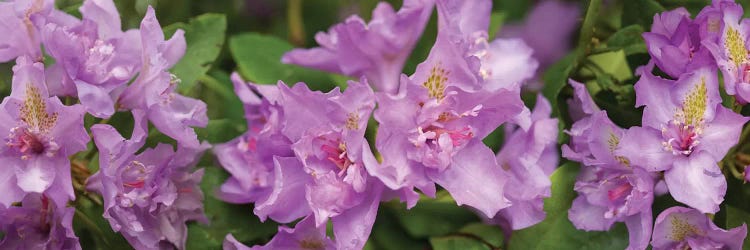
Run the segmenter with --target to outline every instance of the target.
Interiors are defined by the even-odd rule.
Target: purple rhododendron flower
[[[736,250],[743,249],[742,245],[744,240],[747,235],[747,228],[745,224],[739,227],[729,230],[725,230],[718,227],[705,215],[700,211],[693,209],[681,207],[672,207],[662,212],[656,219],[653,234],[653,240],[651,243],[654,250],[671,249],[721,249]]]
[[[76,20],[63,12],[54,9],[54,0],[16,0],[14,1],[6,1],[0,2],[0,33],[4,34],[0,41],[0,62],[6,62],[14,60],[18,57],[22,56],[26,56],[35,61],[42,61],[41,38],[40,30],[47,22],[55,22],[63,24]]]
[[[643,37],[647,44],[649,52],[655,63],[659,68],[673,78],[677,78],[682,74],[701,67],[714,65],[714,61],[711,58],[710,52],[701,44],[704,40],[709,41],[706,37],[701,36],[700,30],[702,26],[700,22],[694,21],[690,18],[690,14],[685,8],[680,8],[673,10],[660,13],[655,15],[650,32],[643,33]]]
[[[377,212],[383,186],[377,179],[370,176],[365,167],[364,157],[374,158],[364,137],[366,127],[371,113],[375,106],[374,94],[364,78],[359,82],[349,81],[346,91],[342,93],[335,89],[328,93],[312,92],[303,84],[296,84],[292,89],[283,84],[278,85],[280,92],[279,98],[285,116],[283,132],[293,143],[292,148],[302,165],[301,174],[309,175],[304,186],[297,186],[298,190],[290,189],[285,192],[303,192],[314,217],[317,226],[323,226],[331,217],[333,224],[333,228],[339,249],[357,249],[363,247],[368,237]]]
[[[651,209],[653,198],[654,177],[645,171],[637,167],[631,170],[621,170],[605,167],[587,166],[582,169],[576,182],[575,189],[580,195],[573,201],[568,216],[576,228],[588,231],[608,231],[615,222],[625,222],[629,233],[629,245],[627,249],[646,249],[651,235],[652,216]]]
[[[718,39],[704,42],[704,45],[708,48],[715,59],[717,64],[721,70],[724,81],[724,86],[727,94],[736,96],[741,103],[746,103],[750,102],[750,56],[747,55],[750,51],[747,39],[750,34],[750,22],[746,19],[742,19],[743,13],[742,7],[732,1],[714,1],[713,5],[706,9],[714,9],[722,19],[718,23],[713,25],[714,29],[719,30],[720,34]]]
[[[512,204],[511,206],[500,210],[499,214],[491,221],[503,225],[506,221],[512,230],[522,229],[541,222],[545,217],[543,209],[543,199],[551,196],[551,183],[549,177],[557,166],[559,159],[557,145],[557,138],[558,120],[551,118],[551,107],[549,102],[540,95],[535,106],[530,118],[532,122],[529,128],[525,129],[506,124],[506,138],[504,146],[497,155],[498,164],[508,172],[509,178],[505,190],[505,195]]]
[[[13,83],[11,95],[5,98],[0,105],[0,131],[5,131],[4,144],[0,149],[0,158],[8,168],[0,174],[0,189],[4,191],[0,196],[0,203],[9,206],[14,202],[22,200],[25,193],[45,193],[58,204],[64,204],[69,200],[75,199],[72,185],[69,156],[86,149],[89,138],[83,123],[84,110],[81,105],[66,106],[56,97],[50,97],[45,84],[44,68],[41,63],[34,63],[27,57],[19,57],[13,69]]]
[[[359,78],[365,76],[376,90],[389,93],[394,93],[398,90],[399,78],[406,60],[420,37],[432,12],[434,0],[405,0],[401,9],[397,13],[387,2],[380,2],[373,12],[371,21],[367,23],[358,16],[354,15],[348,18],[345,22],[335,25],[329,29],[328,33],[320,32],[315,36],[316,40],[321,47],[309,49],[296,49],[284,55],[282,62],[309,67]]]
[[[391,189],[405,188],[410,190],[416,187],[428,195],[435,195],[435,182],[448,190],[458,203],[474,207],[490,218],[496,215],[499,210],[510,205],[509,201],[503,196],[503,190],[508,177],[506,172],[498,165],[493,152],[480,141],[501,124],[521,113],[523,106],[519,94],[521,77],[512,74],[532,75],[535,68],[527,69],[531,72],[514,72],[510,75],[489,74],[481,69],[491,69],[496,66],[490,61],[482,61],[490,52],[486,51],[486,32],[489,21],[490,1],[437,1],[439,33],[428,59],[418,66],[414,75],[409,78],[402,76],[400,92],[395,95],[384,93],[378,95],[379,108],[375,113],[375,119],[380,122],[376,145],[383,158],[383,163],[368,165],[368,172],[379,178]],[[503,82],[503,78],[519,80]]]
[[[652,217],[651,210],[654,194],[654,176],[638,166],[631,164],[626,155],[619,154],[617,150],[621,147],[620,143],[626,135],[625,130],[614,124],[607,116],[606,111],[601,111],[593,102],[584,85],[571,80],[570,84],[574,88],[576,101],[572,105],[582,105],[576,109],[584,110],[585,116],[575,122],[567,133],[570,135],[570,144],[562,147],[563,157],[582,163],[582,170],[578,177],[574,188],[579,194],[568,213],[568,217],[576,228],[588,231],[608,231],[615,222],[625,222],[630,236],[628,249],[645,249],[648,245],[651,233]]]
[[[278,89],[274,86],[262,86],[244,82],[236,72],[231,75],[235,91],[244,105],[245,115],[247,122],[247,132],[239,137],[226,143],[215,145],[213,150],[223,168],[228,171],[231,175],[218,191],[218,196],[225,201],[235,203],[245,203],[258,202],[267,197],[274,184],[274,156],[289,157],[295,155],[291,149],[291,142],[280,133],[280,120],[283,115],[279,106],[275,104],[274,96],[278,96]],[[265,96],[258,96],[253,90],[260,92],[264,90]]]
[[[148,118],[158,130],[174,139],[182,146],[196,148],[201,147],[193,127],[205,127],[209,121],[206,112],[206,105],[203,101],[178,94],[175,89],[180,80],[167,71],[185,54],[186,46],[183,30],[177,30],[170,40],[165,41],[163,32],[156,18],[153,8],[149,7],[141,25],[140,32],[142,51],[142,68],[136,80],[124,90],[118,102],[122,109],[138,109],[147,110]]]
[[[276,86],[263,86],[245,83],[235,73],[232,77],[239,97],[244,103],[249,130],[237,139],[218,146],[215,150],[222,164],[232,175],[219,192],[222,199],[237,203],[255,202],[255,213],[263,220],[269,217],[283,223],[289,223],[301,217],[310,215],[314,217],[316,225],[323,225],[331,218],[339,249],[355,249],[363,247],[375,218],[383,189],[382,183],[366,171],[365,161],[376,162],[364,135],[370,115],[375,106],[374,93],[363,78],[361,83],[350,81],[347,90],[342,94],[337,88],[328,93],[314,92],[301,83],[290,88],[281,82]]]
[[[533,58],[539,62],[539,67],[536,73],[537,77],[541,75],[542,71],[563,57],[571,49],[571,38],[578,25],[580,16],[580,8],[575,4],[558,1],[547,0],[540,2],[534,6],[522,23],[503,25],[498,34],[498,38],[521,38],[533,51]],[[542,83],[539,80],[532,83],[540,86],[530,86],[533,88],[540,88]]]
[[[671,194],[675,199],[705,213],[713,213],[717,211],[726,191],[726,181],[717,164],[739,139],[740,131],[748,119],[722,106],[719,91],[718,80],[714,68],[702,68],[682,75],[675,81],[660,78],[652,74],[653,62],[637,70],[641,77],[635,86],[637,106],[645,106],[643,117],[643,127],[631,127],[622,139],[618,154],[627,155],[631,163],[652,172],[665,171],[664,178]]]
[[[231,234],[227,235],[223,245],[223,250],[276,250],[311,249],[322,250],[345,249],[351,248],[337,248],[333,241],[326,236],[326,226],[316,226],[313,217],[307,217],[296,224],[294,228],[288,228],[280,225],[278,232],[273,239],[263,246],[255,246],[251,248],[244,245],[236,240]]]
[[[144,145],[147,132],[147,123],[142,112],[134,111],[136,124],[130,140],[125,139],[110,125],[96,125],[91,128],[96,145],[100,152],[100,170],[86,181],[88,188],[100,193],[104,199],[104,216],[110,223],[113,230],[122,234],[135,249],[150,249],[168,247],[184,248],[187,235],[186,221],[208,222],[203,212],[203,195],[198,185],[203,175],[203,170],[188,172],[208,145],[205,145],[198,149],[179,147],[177,152],[173,152],[171,145],[161,144],[138,155],[134,154]]]
[[[75,209],[71,207],[65,207],[53,201],[43,194],[29,194],[23,200],[20,206],[12,206],[7,208],[0,203],[0,233],[5,234],[0,240],[0,248],[5,249],[81,249],[78,238],[74,233],[72,223]]]
[[[115,111],[113,92],[121,91],[139,68],[140,38],[137,29],[126,32],[121,32],[119,15],[113,1],[85,1],[80,10],[83,15],[83,20],[71,25],[60,25],[53,23],[47,24],[42,31],[42,35],[46,51],[58,62],[51,67],[50,71],[55,72],[54,77],[48,78],[51,92],[56,95],[66,95],[78,97],[80,101],[91,115],[105,118],[111,116]]]
[[[281,133],[284,127],[286,120],[280,101],[280,92],[277,86],[265,86],[242,82],[239,75],[235,73],[232,77],[236,91],[244,105],[246,118],[248,122],[248,131],[243,135],[229,142],[217,145],[214,150],[221,164],[231,175],[218,192],[219,198],[226,201],[236,203],[255,203],[254,213],[263,221],[269,218],[282,223],[289,223],[299,218],[310,214],[311,210],[305,198],[305,187],[310,181],[310,175],[304,172],[303,165],[295,156],[291,148],[293,142],[285,135]]]

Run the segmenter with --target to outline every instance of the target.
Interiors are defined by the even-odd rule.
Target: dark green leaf
[[[502,230],[499,226],[495,225],[489,225],[481,223],[473,223],[467,225],[459,231],[464,234],[468,234],[476,236],[481,239],[485,243],[497,247],[504,245],[504,235]]]
[[[293,65],[288,65],[281,63],[281,58],[284,53],[293,49],[293,46],[283,40],[276,37],[268,36],[255,33],[245,33],[230,38],[229,46],[233,57],[237,63],[241,75],[247,80],[262,84],[276,84],[279,79],[288,84],[293,84],[299,82],[306,82],[311,89],[322,90],[329,90],[333,88],[334,82],[328,74],[322,72],[307,69]]]
[[[95,204],[85,197],[79,195],[76,201],[76,213],[73,220],[73,227],[76,233],[79,237],[83,236],[81,242],[83,249],[103,249],[120,250],[133,249],[121,235],[113,231],[107,220],[102,217],[103,209],[100,205]]]
[[[210,13],[201,15],[193,19],[188,23],[175,23],[164,28],[165,36],[170,37],[178,29],[184,30],[187,44],[187,49],[184,56],[170,71],[182,80],[177,90],[184,91],[193,87],[198,79],[206,74],[219,54],[223,46],[225,38],[225,33],[227,26],[226,17],[222,14],[214,14]]]
[[[217,143],[229,141],[238,136],[245,130],[243,124],[237,124],[231,120],[225,119],[221,119],[219,120],[210,120],[206,128],[199,128],[195,130],[200,138],[206,140],[210,143]]]
[[[636,24],[642,27],[651,27],[652,20],[654,15],[660,12],[666,11],[665,9],[661,4],[654,0],[631,0],[627,1],[624,1],[624,13],[622,16],[622,25],[629,25]]]
[[[450,236],[439,237],[430,239],[430,242],[434,250],[489,250],[494,249],[473,237],[469,236],[461,235],[448,235]]]
[[[419,201],[415,207],[409,210],[403,209],[403,204],[398,203],[399,207],[396,211],[401,224],[410,235],[418,238],[420,237],[441,236],[458,230],[466,224],[470,222],[478,221],[477,216],[468,210],[457,206],[455,200],[452,199],[448,193],[444,191],[439,191],[436,199],[425,197]]]
[[[413,249],[427,249],[427,241],[421,241],[412,237],[399,225],[396,213],[390,208],[386,206],[382,206],[378,213],[370,238],[367,245],[374,249],[390,250]]]
[[[553,107],[553,114],[559,114],[560,111],[556,104],[558,103],[558,96],[563,88],[568,84],[568,80],[573,67],[572,66],[575,56],[574,54],[568,54],[568,55],[551,66],[546,70],[543,76],[544,84],[542,91],[543,95],[549,100]]]
[[[743,226],[742,225],[750,224],[750,214],[748,212],[730,205],[727,205],[723,207],[726,211],[726,225],[727,229]],[[745,237],[744,244],[745,248],[750,247],[750,237]]]

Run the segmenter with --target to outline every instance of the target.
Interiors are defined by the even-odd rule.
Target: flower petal
[[[453,159],[453,163],[442,172],[432,171],[427,172],[429,177],[449,192],[459,205],[467,205],[476,208],[490,218],[494,217],[500,209],[507,207],[511,204],[504,196],[504,188],[507,178],[502,168],[498,166],[493,152],[479,140],[473,140],[462,150],[455,155]]]
[[[717,212],[726,192],[727,186],[726,180],[720,170],[715,159],[707,153],[698,152],[693,154],[688,157],[681,157],[676,160],[673,167],[669,170],[665,172],[665,180],[672,196],[678,201],[688,205],[704,213],[713,213]]]

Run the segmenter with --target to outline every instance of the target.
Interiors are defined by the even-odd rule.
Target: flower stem
[[[297,46],[305,46],[305,32],[303,20],[302,15],[302,0],[289,0],[288,4],[287,13],[287,20],[289,24],[289,42]]]
[[[591,52],[590,43],[592,40],[594,32],[594,25],[596,21],[601,4],[601,0],[591,0],[588,6],[585,17],[584,17],[577,48],[577,55],[576,64],[579,68],[586,56]]]

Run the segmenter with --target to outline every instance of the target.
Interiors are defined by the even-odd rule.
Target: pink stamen
[[[342,172],[348,168],[351,163],[347,156],[345,149],[339,147],[335,147],[329,144],[324,144],[321,146],[321,150],[326,153],[327,157],[325,158],[330,161],[336,165]],[[338,142],[328,140],[328,142],[338,144]]]
[[[124,188],[125,187],[134,188],[143,188],[145,183],[145,181],[143,180],[139,180],[137,181],[131,182],[127,182],[123,183]]]
[[[608,199],[611,201],[615,201],[630,193],[632,189],[632,186],[628,183],[627,182],[615,188],[608,191]]]

